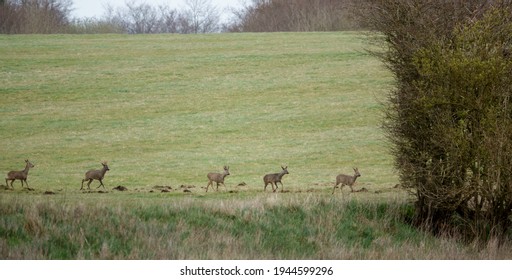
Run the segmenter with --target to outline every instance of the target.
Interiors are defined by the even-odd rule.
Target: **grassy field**
[[[173,35],[138,36],[0,36],[1,82],[0,170],[22,170],[27,157],[37,166],[30,173],[29,183],[38,190],[77,190],[86,170],[101,167],[100,161],[107,160],[111,170],[104,181],[110,187],[121,185],[132,188],[160,185],[186,185],[207,186],[206,173],[221,170],[223,165],[229,165],[232,175],[225,180],[228,188],[244,181],[248,186],[262,189],[262,175],[280,171],[280,165],[288,165],[290,174],[284,181],[289,190],[300,190],[331,182],[340,171],[352,173],[352,166],[358,166],[365,179],[360,182],[377,187],[388,187],[396,183],[380,129],[379,97],[390,82],[390,77],[377,61],[365,54],[362,37],[354,33],[284,34],[224,34],[189,36]]]
[[[18,180],[14,190],[0,189],[0,258],[26,259],[125,258],[235,259],[310,258],[328,259],[381,258],[403,259],[422,258],[510,258],[509,251],[492,247],[480,250],[433,238],[409,227],[402,219],[412,214],[407,195],[395,187],[397,179],[380,125],[382,101],[393,80],[380,62],[366,53],[367,43],[360,33],[274,33],[264,34],[153,35],[146,36],[102,35],[0,36],[0,171],[23,170],[25,158],[36,165],[30,171],[28,181],[32,190],[22,189]],[[108,161],[110,170],[105,177],[106,193],[92,193],[79,191],[85,171],[102,167],[100,161]],[[369,191],[349,194],[347,188],[331,196],[336,175],[341,172],[352,174],[352,167],[358,167],[361,175],[355,188]],[[288,166],[289,174],[283,180],[285,193],[263,193],[263,174],[281,171],[280,165]],[[205,192],[207,172],[221,171],[224,165],[230,166],[230,172],[219,192]],[[111,190],[118,185],[128,187],[126,193]],[[170,192],[162,193],[162,186],[171,186]],[[97,180],[91,186],[96,191]]]

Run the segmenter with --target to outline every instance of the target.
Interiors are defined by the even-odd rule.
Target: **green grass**
[[[460,245],[450,239],[434,239],[403,222],[413,212],[406,193],[393,187],[397,179],[381,128],[381,102],[393,80],[380,62],[365,52],[368,46],[361,33],[337,33],[210,34],[206,35],[48,35],[0,36],[0,171],[22,170],[26,158],[36,165],[30,171],[28,181],[33,191],[22,189],[18,180],[13,191],[0,188],[0,259],[319,259],[510,258],[509,245],[498,248],[492,244],[483,250]],[[105,159],[111,167],[104,180],[108,193],[83,192],[78,189],[87,169],[99,169]],[[341,172],[352,173],[352,167],[358,167],[361,173],[355,189],[367,188],[368,192],[348,193],[348,189],[331,194],[336,175]],[[280,171],[280,165],[287,165],[290,174],[283,179],[285,193],[263,193],[262,175]],[[207,172],[221,171],[223,165],[229,165],[231,174],[218,192],[205,190]],[[128,187],[128,192],[111,191],[117,185]],[[173,186],[168,194],[153,186]],[[181,185],[190,186],[185,193]],[[50,190],[56,195],[43,195]]]
[[[509,244],[498,247],[495,243],[483,249],[460,245],[449,239],[435,238],[412,227],[402,221],[403,213],[410,211],[411,205],[400,199],[384,202],[353,200],[310,193],[306,194],[288,194],[256,195],[250,198],[236,196],[220,200],[211,199],[199,202],[194,196],[171,200],[140,198],[130,203],[124,200],[94,200],[71,201],[62,196],[40,197],[34,203],[34,197],[0,197],[0,255],[2,259],[495,259],[510,258]]]
[[[309,188],[317,184],[333,182],[339,172],[352,172],[351,167],[358,166],[363,175],[361,183],[380,189],[395,184],[396,180],[380,128],[380,98],[390,83],[390,76],[377,60],[366,54],[363,36],[357,33],[281,33],[273,34],[154,35],[148,36],[105,35],[0,36],[1,83],[0,128],[0,170],[22,170],[25,158],[29,158],[36,166],[30,173],[29,182],[35,189],[76,190],[86,170],[101,168],[100,161],[107,160],[111,169],[104,182],[109,186],[123,185],[130,188],[188,184],[202,186],[207,182],[205,174],[222,169],[222,165],[229,165],[232,175],[225,180],[229,187],[245,181],[250,187],[262,188],[262,175],[280,171],[280,165],[289,165],[290,175],[284,178],[285,189],[293,190]]]

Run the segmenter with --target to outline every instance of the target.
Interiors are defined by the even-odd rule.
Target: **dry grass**
[[[235,196],[216,201],[193,197],[175,199],[171,202],[147,203],[140,201],[122,202],[76,203],[57,197],[29,204],[14,196],[0,197],[2,215],[0,219],[0,258],[5,259],[507,259],[512,257],[509,243],[499,246],[491,241],[487,247],[482,249],[460,244],[448,238],[435,238],[413,228],[402,221],[409,207],[401,195],[396,194],[394,203],[382,203],[360,199],[303,193],[299,194],[262,194],[249,198]]]

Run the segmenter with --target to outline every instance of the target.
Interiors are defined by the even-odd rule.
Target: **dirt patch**
[[[52,191],[46,191],[42,194],[45,195],[55,195],[56,193]]]
[[[154,188],[152,189],[157,189],[161,190],[165,189],[168,190],[172,190],[173,188],[171,186],[167,185],[156,185],[152,187]]]
[[[114,188],[113,189],[113,190],[122,191],[128,191],[128,188],[127,188],[123,186],[120,185]]]
[[[88,190],[86,191],[82,191],[82,193],[110,193],[107,191],[100,190],[98,191]]]
[[[313,184],[314,186],[323,187],[332,187],[334,184],[334,182],[327,182],[323,183],[317,183]]]
[[[305,192],[308,193],[316,192],[320,192],[323,191],[319,189],[309,188],[305,190],[298,190],[294,192],[299,193]]]

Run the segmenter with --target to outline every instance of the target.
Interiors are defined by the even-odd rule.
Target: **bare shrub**
[[[392,150],[402,185],[411,190],[416,197],[416,222],[438,234],[453,234],[469,241],[476,240],[503,239],[510,226],[510,215],[512,208],[512,172],[509,167],[512,162],[512,112],[510,103],[512,64],[510,53],[512,46],[511,1],[441,1],[400,0],[394,1],[377,0],[367,2],[363,10],[369,26],[382,33],[388,47],[384,53],[378,54],[385,62],[396,78],[396,87],[388,99],[387,117],[384,125],[393,146]]]
[[[69,15],[72,2],[69,0],[9,0],[0,2],[0,32],[9,34],[32,33],[55,33],[62,32],[69,25]]]
[[[233,32],[265,32],[288,31],[333,31],[351,29],[357,28],[356,23],[352,15],[352,1],[348,0],[298,0],[294,1],[278,0],[252,0],[240,9],[233,11],[234,17],[233,21],[226,29]]]
[[[88,18],[83,18],[79,19],[73,19],[70,24],[66,30],[67,33],[76,34],[96,34],[117,33],[122,33],[123,31],[121,27],[109,21],[104,19]]]

